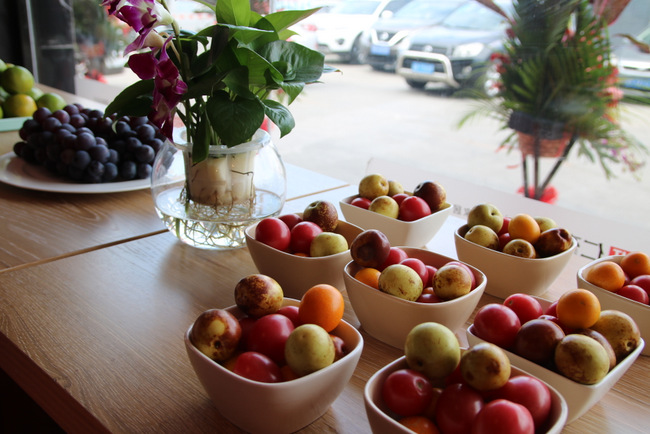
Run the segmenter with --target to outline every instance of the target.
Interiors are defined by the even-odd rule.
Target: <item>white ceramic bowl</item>
[[[577,246],[577,242],[574,237],[571,247],[567,250],[553,257],[531,259],[518,257],[487,248],[464,239],[464,235],[468,230],[467,225],[463,225],[454,232],[454,239],[457,255],[460,260],[474,266],[483,272],[487,277],[486,293],[503,299],[514,293],[524,293],[536,296],[543,294],[559,275],[568,263]]]
[[[392,246],[404,246],[421,247],[426,245],[435,235],[440,229],[452,211],[451,205],[428,216],[411,222],[404,221],[388,217],[350,204],[351,200],[359,196],[355,195],[346,198],[340,201],[340,208],[346,220],[364,229],[376,229],[384,233]]]
[[[453,331],[463,328],[465,324],[477,305],[484,291],[486,281],[485,274],[470,265],[476,280],[476,287],[466,295],[453,300],[436,303],[424,303],[408,301],[380,291],[357,280],[353,277],[361,267],[352,260],[345,267],[344,275],[346,288],[351,305],[364,330],[373,337],[392,346],[403,349],[406,337],[414,326],[421,323],[431,321],[441,323]],[[425,264],[438,268],[453,259],[427,250],[409,247],[401,247],[410,256],[423,260]]]
[[[620,264],[623,257],[622,255],[617,255],[600,258],[580,268],[577,274],[577,283],[579,288],[587,289],[596,295],[600,302],[602,310],[617,310],[628,314],[634,319],[640,329],[641,335],[646,341],[650,334],[650,306],[638,302],[614,293],[587,282],[584,277],[589,269],[597,263],[605,261],[612,261]],[[642,353],[644,355],[650,355],[650,348],[645,347]]]
[[[593,385],[585,385],[574,381],[558,373],[548,369],[506,350],[512,365],[523,370],[540,379],[555,388],[565,399],[569,409],[567,423],[571,423],[585,413],[604,396],[625,373],[641,353],[645,344],[643,340],[635,350],[619,363],[599,382]],[[484,341],[474,334],[473,323],[467,330],[467,338],[470,346]],[[550,306],[551,302],[537,297],[544,311]]]
[[[408,367],[405,357],[401,357],[382,368],[373,375],[366,384],[364,391],[364,400],[366,412],[368,417],[372,432],[385,434],[392,433],[401,433],[406,434],[412,432],[390,416],[384,403],[381,397],[381,387],[388,375],[396,370]],[[560,434],[566,422],[568,411],[566,402],[559,392],[547,383],[551,393],[552,404],[549,419],[549,429],[545,432],[548,434]],[[511,376],[522,375],[532,375],[524,371],[513,366]]]
[[[255,230],[257,223],[246,228],[245,233],[247,246],[258,271],[275,279],[282,287],[285,297],[300,299],[307,290],[317,284],[329,284],[340,290],[344,289],[344,282],[341,270],[351,258],[349,249],[344,252],[333,255],[321,257],[304,257],[281,251],[255,240]],[[344,236],[350,245],[357,235],[362,232],[361,228],[340,219],[335,232]]]
[[[363,339],[359,332],[343,320],[332,333],[344,339],[348,354],[328,367],[298,379],[279,383],[265,383],[249,380],[234,373],[210,359],[193,346],[188,337],[192,326],[186,331],[184,339],[187,353],[194,370],[208,395],[221,415],[243,430],[250,432],[281,433],[288,433],[296,431],[314,421],[324,414],[347,385],[358,363],[363,347]],[[237,317],[245,315],[235,306],[226,308]],[[298,305],[300,301],[285,298],[284,305]]]

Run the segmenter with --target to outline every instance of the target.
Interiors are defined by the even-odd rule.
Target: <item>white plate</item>
[[[52,192],[67,193],[93,194],[98,193],[112,193],[138,190],[150,187],[150,179],[141,179],[129,181],[115,182],[92,184],[76,183],[72,181],[66,181],[50,174],[45,167],[30,164],[18,157],[12,152],[0,156],[0,181],[15,186],[32,190]]]
[[[18,131],[23,125],[26,120],[32,117],[14,117],[12,118],[6,118],[0,119],[0,132],[14,131]]]

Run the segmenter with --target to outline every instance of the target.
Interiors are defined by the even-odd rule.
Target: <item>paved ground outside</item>
[[[428,170],[433,174],[449,176],[513,193],[523,184],[519,152],[496,151],[505,133],[497,122],[480,118],[461,128],[457,127],[459,120],[476,106],[474,101],[446,96],[436,90],[418,91],[410,89],[402,78],[394,74],[376,72],[366,65],[353,65],[330,63],[341,71],[325,75],[320,84],[310,85],[290,107],[296,121],[296,127],[287,137],[274,139],[285,162],[294,164],[356,184],[364,174],[369,158],[382,158]],[[557,205],[644,228],[650,228],[650,166],[638,172],[639,180],[615,167],[617,177],[607,180],[600,166],[579,155],[574,149],[551,183],[560,191]],[[628,132],[650,147],[650,107],[625,104],[622,109],[622,123]],[[133,77],[126,74],[106,77],[117,88]],[[542,174],[550,169],[550,161],[542,165]]]

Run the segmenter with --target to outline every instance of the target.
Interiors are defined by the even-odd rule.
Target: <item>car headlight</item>
[[[457,58],[469,58],[478,56],[483,50],[485,46],[483,43],[477,43],[472,43],[460,45],[454,48],[452,55],[452,57]]]

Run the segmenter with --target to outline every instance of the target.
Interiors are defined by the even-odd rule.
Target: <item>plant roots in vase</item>
[[[286,174],[281,160],[267,133],[260,130],[251,142],[225,149],[211,149],[209,159],[192,166],[188,146],[168,144],[155,163],[152,178],[152,193],[156,211],[169,231],[186,244],[205,249],[230,249],[243,247],[245,243],[245,227],[262,219],[279,214],[284,204],[286,191]]]

